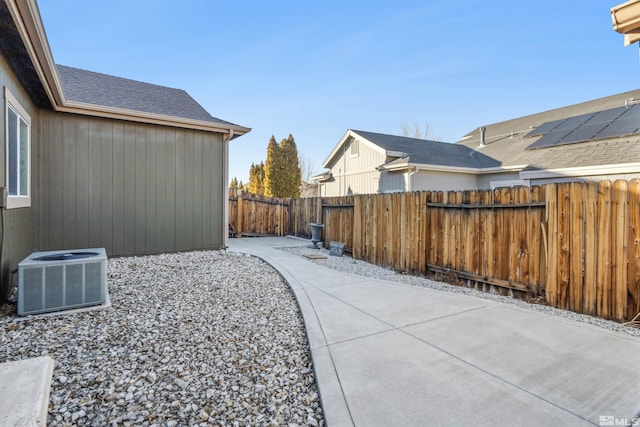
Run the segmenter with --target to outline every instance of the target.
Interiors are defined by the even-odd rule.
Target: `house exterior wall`
[[[223,164],[225,152],[221,134],[47,111],[41,111],[38,117],[38,136],[42,140],[39,172],[41,177],[42,201],[39,213],[40,226],[39,247],[44,250],[96,247],[105,247],[109,255],[138,255],[201,249],[218,249],[224,247],[225,237]]]
[[[4,58],[0,54],[0,86],[7,87],[32,119],[30,131],[31,135],[31,208],[2,209],[0,220],[2,249],[0,253],[0,299],[4,300],[10,294],[12,283],[11,271],[16,268],[18,263],[33,251],[36,247],[36,237],[38,230],[35,212],[38,208],[38,197],[40,193],[40,189],[36,183],[39,178],[38,173],[34,166],[39,162],[38,151],[40,143],[37,137],[37,124],[34,119],[37,110],[19,83],[15,75]],[[0,138],[2,150],[0,157],[0,186],[7,188],[6,177],[5,152],[6,148],[6,124],[5,101],[3,96],[2,107],[0,133]]]
[[[473,174],[451,172],[419,170],[418,172],[411,174],[409,179],[411,180],[410,191],[452,191],[475,190],[478,188],[477,175]]]
[[[379,184],[380,174],[375,168],[385,162],[385,155],[366,144],[361,141],[358,144],[358,156],[351,156],[351,144],[353,144],[353,139],[345,144],[342,152],[331,166],[330,170],[333,177],[332,181],[323,183],[321,194],[328,197],[335,196],[341,196],[349,194],[370,194],[379,192]]]
[[[520,179],[519,172],[504,172],[498,173],[486,174],[478,175],[478,188],[483,190],[487,189],[491,189],[491,182],[502,181],[511,181]]]
[[[407,191],[407,182],[406,180],[407,176],[406,172],[395,172],[383,171],[380,175],[379,193],[402,192]]]

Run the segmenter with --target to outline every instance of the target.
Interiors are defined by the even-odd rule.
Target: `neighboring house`
[[[499,163],[483,154],[461,145],[354,130],[348,130],[324,162],[323,166],[329,170],[312,178],[321,185],[320,194],[326,196],[429,190],[465,190],[478,188],[478,175],[481,171],[504,172]]]
[[[322,165],[330,170],[313,178],[321,185],[320,193],[324,196],[402,191],[439,190],[471,190],[520,185],[530,186],[553,182],[640,178],[640,89],[621,94],[480,127],[471,132],[454,144],[350,130],[342,138]]]
[[[4,110],[1,134],[5,149],[0,166],[5,172],[0,175],[3,192],[1,216],[2,249],[0,253],[0,298],[6,298],[12,281],[11,272],[22,259],[33,251],[98,247],[105,247],[109,255],[137,255],[199,249],[216,249],[225,247],[227,234],[228,146],[230,140],[250,130],[213,117],[184,91],[67,67],[54,64],[35,0],[1,0],[0,5],[0,82],[2,86]]]

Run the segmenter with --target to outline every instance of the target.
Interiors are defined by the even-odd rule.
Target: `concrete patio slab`
[[[360,277],[332,270],[276,248],[307,244],[296,239],[266,238],[262,239],[233,239],[229,249],[260,257],[276,268],[290,285],[299,303],[306,327],[323,408],[328,426],[451,425],[597,425],[613,416],[631,421],[640,411],[640,339],[606,331],[597,327],[517,307],[462,295]]]
[[[427,345],[400,331],[396,330],[337,344],[330,348],[353,419],[354,425],[363,426],[437,426],[470,425],[567,426],[590,425],[587,421],[570,412],[538,398],[431,346]]]
[[[46,426],[50,388],[54,364],[53,358],[46,356],[1,363],[0,366],[0,425],[20,427]]]
[[[457,295],[425,288],[416,293],[415,286],[405,285],[396,283],[392,284],[374,279],[368,279],[347,286],[324,288],[326,292],[339,300],[388,323],[396,327],[404,326],[449,316],[455,314],[484,308],[496,304],[490,301],[473,298],[461,298]]]
[[[463,313],[453,318],[445,318],[430,322],[403,328],[405,332],[458,357],[537,396],[555,402],[562,407],[568,408],[586,419],[597,420],[605,407],[613,414],[622,414],[630,417],[640,409],[640,351],[637,347],[639,341],[627,336],[554,317],[542,316],[534,312],[497,304],[485,310]]]

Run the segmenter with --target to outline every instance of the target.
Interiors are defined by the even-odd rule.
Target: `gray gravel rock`
[[[310,261],[332,269],[362,276],[385,280],[443,291],[462,294],[490,300],[497,302],[512,304],[522,308],[593,325],[608,330],[633,336],[640,337],[640,329],[626,326],[612,321],[559,309],[542,304],[532,304],[521,300],[462,286],[456,286],[428,279],[424,277],[401,274],[392,270],[346,256],[338,257],[329,255],[329,251],[323,248],[314,249],[309,246],[294,246],[280,249],[289,253],[300,256],[311,255],[325,255],[326,259],[311,259]]]
[[[302,319],[294,297],[282,278],[270,267],[256,258],[222,251],[209,251],[110,259],[108,263],[108,284],[112,308],[100,311],[14,322],[15,306],[3,305],[0,320],[0,362],[49,355],[56,361],[51,388],[48,425],[123,425],[127,426],[178,425],[276,425],[302,423],[325,425]]]

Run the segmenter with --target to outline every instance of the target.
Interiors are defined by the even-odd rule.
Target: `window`
[[[6,140],[6,166],[7,208],[12,208],[29,207],[31,203],[30,194],[30,116],[6,87],[4,91],[5,99],[5,120],[6,124],[5,128]]]
[[[352,139],[350,146],[350,155],[351,157],[355,157],[358,156],[359,152],[359,140],[355,139]]]

